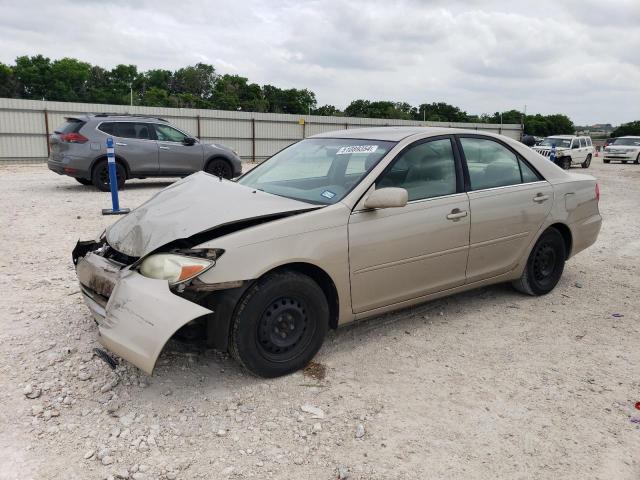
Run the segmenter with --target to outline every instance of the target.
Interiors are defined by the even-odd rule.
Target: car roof
[[[131,114],[109,113],[86,113],[88,114],[70,115],[64,118],[85,121],[94,120],[99,121],[103,120],[116,121],[133,121],[131,120],[140,121],[155,122],[159,121],[168,123],[167,120],[162,118],[144,115]]]
[[[458,133],[474,133],[494,135],[488,132],[457,128],[435,127],[408,126],[406,127],[378,127],[358,128],[334,131],[314,135],[307,138],[347,138],[386,141],[393,141],[397,142],[414,135],[422,135],[426,134],[435,135],[442,135]]]
[[[640,136],[629,135],[625,136],[617,137],[618,138],[627,138],[640,139]]]
[[[572,135],[552,135],[546,138],[550,138],[567,139],[580,138],[580,136]]]

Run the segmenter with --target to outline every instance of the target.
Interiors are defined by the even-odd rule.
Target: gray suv
[[[205,144],[160,118],[112,114],[88,114],[68,118],[50,137],[50,154],[47,167],[58,174],[71,176],[84,185],[92,184],[102,191],[110,190],[106,152],[106,138],[114,138],[117,169],[118,188],[122,188],[127,179],[153,177],[183,177],[200,170],[225,178],[232,178],[240,175],[242,169],[240,157],[231,149],[218,144]]]

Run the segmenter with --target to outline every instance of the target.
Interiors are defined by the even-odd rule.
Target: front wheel
[[[524,293],[535,296],[547,294],[556,286],[560,279],[563,272],[566,256],[566,248],[563,237],[557,229],[550,227],[542,234],[534,246],[530,254],[521,277],[517,281],[513,282],[513,286],[518,290]]]
[[[592,156],[590,153],[586,158],[584,162],[582,164],[581,162],[581,167],[584,168],[589,168],[591,162]]]
[[[210,161],[207,165],[205,171],[210,174],[219,177],[227,179],[231,179],[233,174],[232,168],[228,161],[218,158]]]
[[[107,160],[100,160],[94,167],[92,173],[92,183],[99,190],[105,192],[110,191],[110,185],[108,164]],[[125,183],[126,175],[124,168],[120,163],[116,163],[116,169],[117,185],[118,189],[122,189]]]
[[[569,157],[563,157],[559,159],[559,164],[562,169],[569,170],[571,167],[571,158]]]
[[[255,375],[270,378],[287,374],[300,369],[307,365],[321,347],[328,328],[329,320],[329,309],[327,300],[322,290],[316,282],[305,275],[296,272],[285,271],[270,274],[256,281],[247,291],[241,299],[233,316],[230,337],[230,353],[242,366]]]

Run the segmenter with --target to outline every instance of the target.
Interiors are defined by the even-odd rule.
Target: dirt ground
[[[589,171],[601,180],[603,227],[597,244],[570,260],[558,288],[541,299],[523,296],[505,285],[480,289],[333,331],[316,359],[315,378],[299,373],[267,382],[247,375],[226,355],[172,342],[165,349],[152,378],[123,362],[113,371],[91,352],[97,346],[96,327],[79,295],[70,253],[77,239],[93,238],[115,218],[100,216],[100,209],[109,206],[109,195],[48,172],[45,166],[0,167],[0,288],[0,479],[224,479],[228,478],[479,479],[640,479],[640,411],[633,407],[640,397],[640,165],[603,165],[598,157]],[[131,182],[121,194],[121,205],[133,208],[169,182],[144,180]]]

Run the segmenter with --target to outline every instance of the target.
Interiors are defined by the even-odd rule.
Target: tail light
[[[596,183],[595,186],[595,193],[596,199],[599,203],[600,197],[600,191],[598,183]]]
[[[85,143],[89,140],[86,137],[78,133],[67,133],[65,134],[61,134],[59,139],[63,142],[70,143]]]

